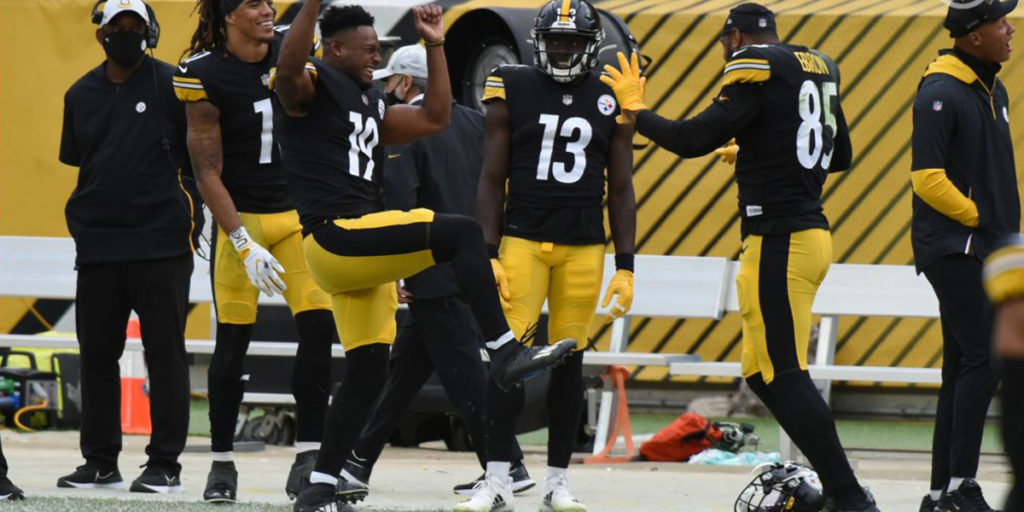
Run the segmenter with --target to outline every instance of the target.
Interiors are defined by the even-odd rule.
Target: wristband
[[[616,270],[625,270],[630,272],[634,272],[634,263],[635,257],[633,253],[615,253],[615,264]]]
[[[248,245],[252,243],[252,241],[244,226],[240,226],[228,234],[237,252],[241,252]]]
[[[499,259],[499,250],[497,245],[488,243],[486,246],[487,253],[490,259]]]
[[[445,42],[445,38],[443,36],[442,38],[436,41],[424,41],[423,44],[427,48],[440,46],[444,46]]]

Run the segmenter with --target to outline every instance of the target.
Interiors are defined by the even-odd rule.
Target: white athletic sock
[[[212,460],[216,462],[233,462],[233,451],[228,451],[226,452],[212,452]]]
[[[319,442],[296,442],[294,446],[297,454],[302,453],[309,451],[319,450],[321,443]]]
[[[496,350],[510,341],[515,339],[514,333],[510,330],[504,334],[499,337],[493,341],[489,341],[485,343],[488,349],[492,350]]]
[[[966,477],[952,477],[948,486],[947,491],[950,492],[957,490]]]
[[[498,462],[490,461],[486,463],[486,472],[489,478],[491,475],[500,476],[504,478],[509,478],[509,475],[511,467],[511,462]]]
[[[545,483],[545,492],[549,492],[553,490],[563,478],[567,479],[567,468],[562,468],[547,466],[547,473]]]
[[[338,482],[338,478],[337,477],[322,473],[317,471],[313,471],[310,475],[310,484],[324,483],[336,486]]]
[[[942,490],[930,490],[929,493],[930,500],[937,501],[941,498]]]

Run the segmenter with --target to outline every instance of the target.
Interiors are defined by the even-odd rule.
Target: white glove
[[[276,293],[282,293],[287,287],[277,273],[284,273],[284,268],[268,250],[256,243],[251,239],[244,226],[240,226],[228,235],[233,243],[236,250],[243,260],[245,269],[252,284],[258,288],[270,298]]]

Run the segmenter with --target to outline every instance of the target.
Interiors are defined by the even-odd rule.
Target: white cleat
[[[514,510],[512,484],[511,478],[507,475],[488,475],[476,484],[474,493],[471,498],[453,507],[453,512],[510,512]]]
[[[563,476],[556,479],[548,479],[545,484],[545,492],[541,508],[541,512],[584,512],[588,508],[582,503],[576,499],[568,485],[567,477]]]

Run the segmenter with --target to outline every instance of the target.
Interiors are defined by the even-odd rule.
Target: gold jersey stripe
[[[178,75],[174,75],[173,80],[177,82],[183,82],[188,83],[201,84],[201,80],[198,78],[187,77]]]
[[[209,99],[204,89],[183,88],[175,85],[174,90],[176,95],[179,100],[183,102],[196,102]]]
[[[484,93],[481,101],[484,102],[497,99],[505,100],[506,98],[505,87],[497,87],[489,86],[485,88]]]
[[[742,68],[729,71],[723,76],[723,86],[739,83],[753,83],[764,82],[770,79],[771,74],[770,70],[762,69]]]

